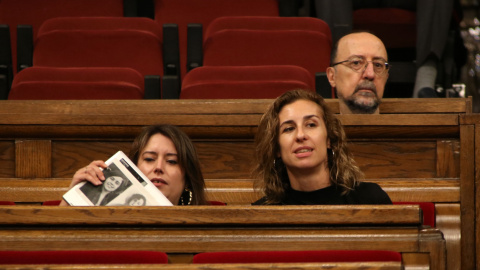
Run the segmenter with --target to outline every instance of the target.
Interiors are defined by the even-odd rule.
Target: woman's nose
[[[305,140],[306,136],[305,138],[305,133],[303,129],[302,128],[298,128],[297,131],[297,140],[301,141]]]
[[[163,174],[163,162],[160,160],[158,160],[155,164],[155,168],[154,172],[156,173],[160,173]]]

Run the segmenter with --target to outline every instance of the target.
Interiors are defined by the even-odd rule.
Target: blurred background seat
[[[325,75],[323,80],[319,79],[329,65],[330,59],[331,44],[327,35],[316,31],[294,30],[258,30],[228,29],[217,32],[205,37],[203,56],[203,66],[244,66],[267,65],[294,65],[302,67],[306,69],[316,81],[316,90],[326,98],[331,97],[331,87],[324,87],[325,83],[320,83],[319,81],[328,82]]]
[[[28,46],[36,35],[41,24],[46,20],[50,18],[65,16],[108,16],[112,17],[131,16],[136,16],[136,0],[71,0],[67,1],[63,0],[1,0],[0,6],[0,41],[0,67],[5,66],[4,71],[7,75],[6,84],[9,88],[13,75],[19,71],[17,68],[17,46],[22,50],[28,50],[32,48],[22,48]],[[22,63],[24,57],[30,59],[31,55],[18,54]],[[17,35],[17,28],[21,31]]]
[[[65,68],[49,67],[32,67],[21,70],[14,78],[8,100],[75,100],[98,99],[143,99],[145,94],[143,76],[135,70],[130,68],[102,67],[98,68],[94,67]]]
[[[180,62],[181,77],[183,79],[188,70],[197,66],[201,59],[193,59],[187,56],[189,52],[200,51],[203,49],[187,44],[201,44],[203,34],[210,23],[216,18],[223,16],[279,16],[278,0],[244,0],[240,1],[218,0],[150,0],[152,2],[150,9],[154,11],[153,16],[156,22],[161,25],[166,24],[174,24],[178,25],[179,34]]]
[[[33,66],[38,67],[126,67],[134,69],[147,79],[152,79],[156,82],[155,91],[149,98],[161,98],[160,79],[163,74],[164,67],[161,38],[151,32],[140,30],[123,29],[109,30],[101,30],[59,30],[51,31],[38,35],[35,45],[33,55]],[[150,84],[146,80],[146,87]]]
[[[287,91],[294,89],[305,89],[314,91],[314,81],[310,73],[304,68],[297,66],[286,66],[280,65],[274,66],[269,65],[265,66],[204,66],[196,68],[187,73],[183,81],[180,99],[254,99],[252,98],[262,99],[275,98]]]

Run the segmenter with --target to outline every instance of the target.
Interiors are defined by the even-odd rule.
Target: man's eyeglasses
[[[364,72],[367,67],[369,62],[371,62],[372,63],[374,72],[378,75],[383,75],[390,67],[390,65],[385,61],[381,59],[377,59],[370,61],[365,60],[364,58],[355,57],[346,60],[331,64],[332,67],[339,64],[343,64],[345,65],[354,71],[360,73]]]

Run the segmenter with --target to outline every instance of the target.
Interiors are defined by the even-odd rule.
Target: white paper
[[[121,150],[106,161],[108,168],[103,171],[106,179],[101,185],[97,187],[87,181],[81,182],[67,192],[63,196],[66,202],[73,206],[92,206],[96,205],[109,206],[125,206],[132,205],[131,202],[136,202],[135,205],[158,206],[172,206],[172,204],[161,192],[136,166]],[[108,186],[111,191],[104,191]],[[109,183],[105,184],[108,179]],[[112,189],[117,186],[115,190]]]

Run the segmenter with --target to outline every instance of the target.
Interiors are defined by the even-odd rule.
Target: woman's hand
[[[103,160],[97,160],[92,162],[88,165],[78,170],[74,175],[70,184],[69,189],[73,188],[77,184],[84,181],[87,181],[97,186],[101,184],[105,179],[103,172],[100,168],[104,169],[108,167]],[[67,206],[68,204],[63,199],[59,206]]]
[[[101,168],[105,169],[107,166],[104,161],[100,160],[97,160],[92,162],[88,165],[78,170],[74,175],[71,183],[69,189],[73,188],[73,187],[79,183],[84,181],[88,181],[95,185],[100,185],[105,178]]]

